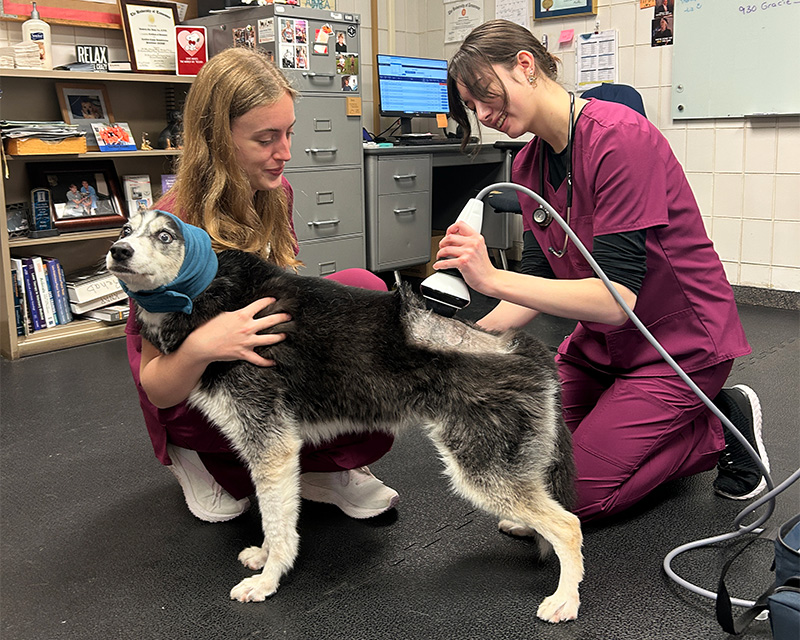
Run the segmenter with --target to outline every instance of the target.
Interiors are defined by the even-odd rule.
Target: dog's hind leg
[[[263,545],[250,547],[239,553],[239,559],[245,567],[252,569],[263,569],[261,573],[243,580],[231,590],[230,597],[242,602],[263,600],[276,592],[281,577],[293,566],[299,548],[299,536],[297,529],[300,502],[299,481],[299,453],[302,442],[297,437],[283,435],[280,440],[272,442],[269,447],[259,452],[258,457],[249,464],[261,514],[264,537]]]

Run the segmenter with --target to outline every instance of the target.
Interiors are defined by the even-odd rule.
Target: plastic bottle
[[[53,69],[52,43],[51,30],[50,25],[40,19],[40,17],[35,1],[32,4],[31,18],[22,24],[23,42],[35,42],[40,47],[40,58],[44,69]]]

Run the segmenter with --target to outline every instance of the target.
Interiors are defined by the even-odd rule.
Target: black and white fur
[[[469,324],[431,314],[411,291],[381,292],[347,287],[325,279],[295,275],[243,251],[220,252],[218,274],[209,287],[195,299],[193,313],[151,313],[136,305],[142,335],[164,353],[175,351],[191,331],[220,312],[236,310],[261,297],[272,296],[278,301],[268,311],[288,311],[292,322],[273,328],[288,335],[284,341],[259,351],[277,366],[262,368],[243,361],[211,363],[187,400],[223,432],[248,466],[256,490],[265,538],[263,545],[244,549],[238,558],[248,569],[263,570],[232,588],[231,599],[260,602],[277,591],[281,576],[290,570],[298,553],[299,453],[303,442],[320,443],[343,432],[381,430],[395,433],[421,425],[433,440],[455,492],[500,519],[500,529],[518,535],[536,535],[543,555],[553,547],[561,563],[558,589],[541,603],[537,616],[552,623],[576,618],[579,606],[578,585],[583,576],[582,535],[578,518],[568,511],[574,495],[571,437],[561,415],[560,389],[552,355],[544,346],[523,332],[487,333]],[[174,280],[182,261],[182,237],[173,220],[159,212],[148,211],[131,219],[107,255],[107,267],[134,291],[151,289]]]

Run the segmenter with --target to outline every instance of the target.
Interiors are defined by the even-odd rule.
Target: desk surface
[[[364,147],[364,154],[368,156],[383,156],[431,154],[433,166],[451,166],[467,164],[497,163],[504,159],[505,151],[494,147],[493,144],[469,145],[463,153],[459,144],[447,145],[440,144],[426,145],[414,144],[416,145],[396,145],[392,147]],[[477,145],[480,151],[473,158],[471,154]]]

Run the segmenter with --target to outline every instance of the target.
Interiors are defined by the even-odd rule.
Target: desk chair
[[[642,98],[638,91],[629,85],[609,83],[604,83],[582,93],[581,98],[594,98],[623,104],[637,111],[646,118],[645,110]],[[486,201],[494,210],[496,214],[505,218],[522,213],[518,197],[518,192],[512,189],[499,189],[491,192],[486,196]],[[517,151],[523,147],[525,143],[513,141],[495,141],[494,147],[504,149],[515,155]],[[490,246],[488,239],[486,248],[497,248],[500,253],[504,269],[508,269],[505,252],[511,245],[502,247]],[[502,225],[506,228],[507,222],[504,218]]]

